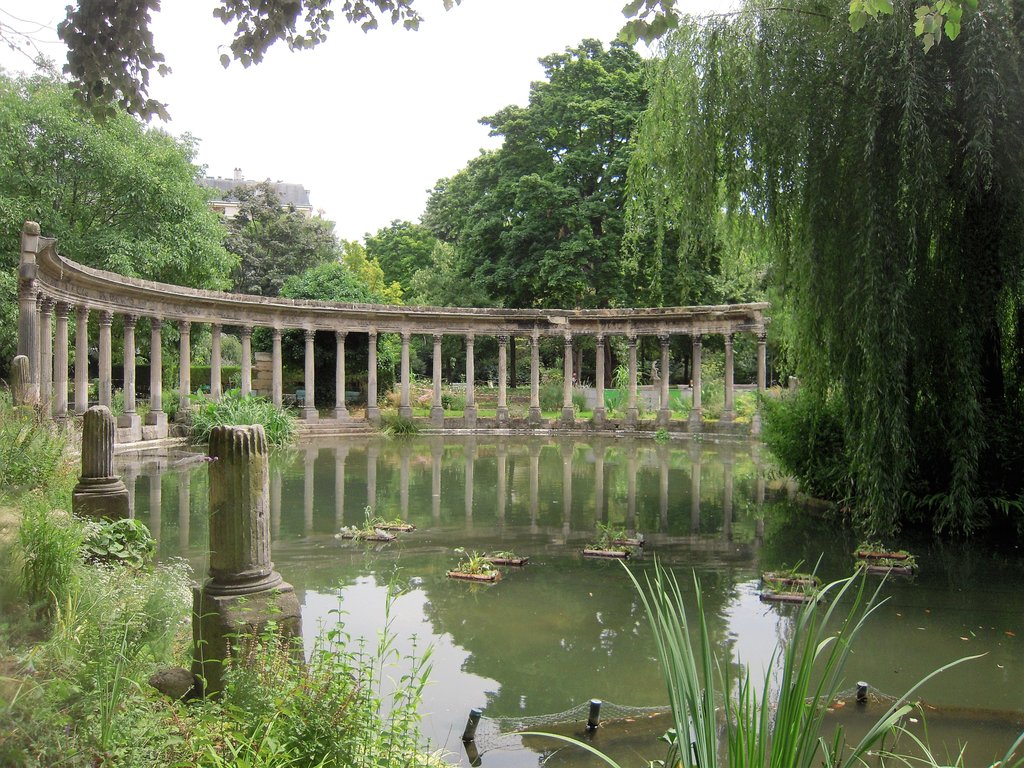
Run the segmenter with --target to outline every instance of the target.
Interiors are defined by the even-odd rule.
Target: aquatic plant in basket
[[[501,574],[493,568],[486,555],[473,551],[468,551],[460,547],[453,550],[462,557],[453,570],[448,571],[446,575],[450,578],[478,581],[497,581]]]

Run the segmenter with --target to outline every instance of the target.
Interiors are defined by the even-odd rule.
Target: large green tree
[[[606,49],[599,41],[587,40],[580,45],[540,59],[547,79],[532,83],[528,107],[512,105],[481,121],[505,141],[500,149],[477,157],[461,174],[437,184],[423,221],[440,237],[456,244],[466,277],[507,306],[603,307],[629,302],[627,265],[621,257],[626,176],[632,149],[631,134],[646,103],[642,60],[630,47],[616,42]]]
[[[389,226],[382,228],[375,234],[365,234],[365,246],[368,257],[375,260],[380,266],[386,278],[391,281],[397,281],[405,290],[410,287],[413,275],[419,270],[429,265],[437,239],[426,226],[402,220],[393,220]]]
[[[838,410],[844,435],[836,462],[842,476],[836,485],[865,526],[883,534],[916,519],[937,529],[971,532],[989,522],[994,511],[1013,510],[1022,498],[1021,453],[1015,427],[1021,421],[1024,324],[1024,82],[1024,6],[1017,0],[987,2],[957,40],[925,52],[913,30],[914,2],[897,2],[891,20],[850,34],[844,1],[800,0],[784,9],[766,10],[750,2],[738,15],[686,22],[668,39],[634,161],[651,169],[632,177],[637,204],[634,220],[694,241],[694,254],[722,239],[727,223],[749,243],[777,252],[776,284],[789,303],[791,350],[807,394],[823,415]]]
[[[225,244],[228,250],[238,257],[238,265],[232,276],[234,290],[242,293],[271,296],[277,295],[286,279],[319,264],[339,260],[341,255],[332,222],[316,217],[309,218],[293,206],[283,206],[279,196],[270,182],[262,182],[254,186],[238,186],[232,193],[240,202],[238,213],[227,223],[229,231]]]

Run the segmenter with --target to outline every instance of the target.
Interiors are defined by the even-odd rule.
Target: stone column
[[[36,253],[38,249],[39,231],[38,223],[26,221],[22,231],[18,291],[19,314],[17,354],[26,357],[29,363],[28,402],[33,403],[37,402],[39,393],[39,321],[37,311],[37,299],[38,293]]]
[[[627,449],[627,502],[626,527],[631,531],[635,531],[636,521],[636,486],[637,464],[637,452],[635,447],[631,447]]]
[[[473,427],[476,425],[477,409],[475,402],[475,368],[474,345],[474,334],[467,334],[466,339],[466,390],[464,416],[464,422],[466,427]]]
[[[400,380],[400,397],[399,416],[406,418],[411,418],[412,414],[412,410],[410,402],[410,350],[411,332],[402,330],[401,337]]]
[[[702,337],[698,334],[692,337],[692,405],[689,417],[688,427],[691,432],[697,432],[701,429],[702,417],[702,392],[701,369]]]
[[[40,358],[39,362],[40,378],[39,390],[40,394],[39,402],[45,413],[51,413],[53,394],[53,352],[52,315],[55,301],[47,297],[41,297],[39,303],[39,349]]]
[[[205,680],[205,694],[217,694],[223,689],[223,661],[238,648],[244,660],[244,637],[258,637],[272,620],[283,638],[301,636],[300,607],[293,588],[272,568],[270,534],[268,448],[262,425],[214,427],[210,436],[209,491],[209,578],[203,586],[194,589],[193,616],[193,672]]]
[[[595,469],[594,483],[595,503],[595,518],[597,522],[603,522],[605,519],[604,468],[606,449],[602,446],[595,450],[595,459],[594,463]]]
[[[441,517],[441,477],[443,450],[443,443],[439,440],[433,440],[431,441],[432,495],[432,518],[435,524],[440,523]]]
[[[304,479],[303,486],[304,535],[308,537],[313,534],[314,520],[315,476],[315,462],[319,452],[317,447],[307,447],[303,452],[303,475]]]
[[[123,384],[124,412],[117,420],[117,425],[120,430],[125,430],[122,439],[128,442],[136,442],[141,440],[141,420],[136,411],[136,356],[135,333],[137,317],[129,314],[123,316],[123,340],[124,344],[123,355]]]
[[[407,441],[402,441],[399,447],[400,462],[399,477],[400,505],[399,503],[400,514],[401,520],[407,520],[409,511],[409,479],[410,457],[410,447]]]
[[[443,336],[439,334],[433,334],[432,377],[433,393],[431,412],[431,421],[437,426],[443,426],[444,420],[444,412],[442,401],[441,375],[442,371],[442,344]]]
[[[626,424],[629,426],[636,426],[639,414],[637,403],[637,336],[632,334],[627,336],[628,352],[628,371],[629,375],[626,416]]]
[[[277,408],[281,408],[283,403],[283,373],[282,364],[281,329],[276,327],[271,329],[272,337],[272,353],[271,376],[272,402]]]
[[[541,421],[542,417],[539,400],[540,365],[539,360],[539,335],[535,330],[531,335],[531,365],[530,382],[531,390],[530,397],[529,418],[530,424],[537,424]]]
[[[734,417],[734,375],[733,334],[725,334],[724,341],[725,341],[724,404],[721,421],[724,425],[732,422]]]
[[[105,405],[88,408],[83,418],[82,445],[82,473],[72,495],[72,512],[81,517],[102,517],[114,519],[127,518],[131,516],[128,490],[122,480],[114,473],[113,458],[116,424],[110,411]]]
[[[252,392],[252,355],[251,344],[252,328],[248,326],[243,326],[239,330],[241,349],[240,393],[242,397],[246,397]]]
[[[605,405],[605,334],[598,333],[595,337],[595,402],[593,416],[594,423],[600,425],[604,423],[607,417],[607,413]]]
[[[189,548],[190,530],[191,500],[190,472],[183,472],[178,474],[178,545],[179,553],[184,557]]]
[[[561,415],[562,421],[568,424],[574,423],[575,414],[572,401],[573,373],[573,341],[571,333],[567,332],[564,335],[563,374],[563,401]]]
[[[367,388],[367,419],[373,424],[379,423],[380,417],[378,402],[377,361],[377,330],[371,330],[368,334],[368,365]]]
[[[659,460],[659,504],[661,531],[667,533],[669,520],[668,516],[669,496],[669,467],[668,452],[665,445],[659,445],[656,452]]]
[[[75,415],[83,415],[88,407],[89,371],[88,353],[89,349],[88,338],[88,324],[89,308],[84,306],[77,306],[76,311],[75,352]]]
[[[312,423],[318,421],[318,412],[315,405],[315,368],[314,343],[316,330],[307,328],[304,332],[305,345],[304,354],[304,383],[305,391],[301,415],[302,420]]]
[[[335,331],[336,345],[336,392],[335,419],[339,421],[347,419],[349,414],[347,409],[346,400],[345,343],[347,333],[344,331]]]
[[[150,317],[150,409],[145,420],[146,427],[153,427],[151,438],[162,438],[167,436],[167,415],[162,406],[163,383],[162,376],[162,319],[157,317]]]
[[[732,540],[733,504],[733,497],[734,485],[733,468],[734,458],[731,451],[723,455],[723,471],[724,475],[723,488],[723,539]]]
[[[70,305],[64,302],[57,302],[56,307],[56,331],[54,377],[55,390],[53,414],[55,418],[62,420],[67,417],[68,409],[68,390],[69,370],[68,359],[69,355],[68,318],[70,310]]]
[[[106,309],[99,313],[99,389],[98,396],[100,405],[110,408],[112,403],[112,366],[111,343],[111,327],[113,319],[112,313]]]
[[[156,542],[157,552],[159,549],[160,533],[162,526],[162,480],[160,471],[159,469],[149,476],[149,526],[151,535]]]
[[[138,467],[134,465],[130,465],[124,469],[124,475],[123,479],[128,493],[128,516],[132,518],[136,518],[136,489],[137,481],[140,471]]]
[[[215,401],[220,401],[222,394],[221,371],[222,362],[221,353],[221,338],[222,326],[219,324],[211,324],[211,351],[210,374],[210,397]]]
[[[335,524],[338,529],[344,526],[345,497],[346,471],[346,463],[348,452],[348,446],[337,446],[335,449]]]
[[[179,321],[179,412],[183,414],[188,411],[190,405],[189,396],[191,392],[191,359],[190,336],[191,322],[186,320]]]
[[[671,419],[671,412],[669,400],[670,392],[670,361],[669,357],[670,335],[661,333],[658,337],[660,345],[661,357],[660,362],[661,370],[660,391],[659,395],[660,403],[660,408],[658,416],[658,425],[667,428]]]
[[[758,334],[757,351],[757,385],[758,393],[755,413],[752,418],[751,431],[752,435],[760,435],[762,430],[762,426],[761,403],[766,391],[766,334],[762,332]]]
[[[507,405],[507,349],[509,341],[509,335],[505,334],[501,334],[497,336],[498,346],[498,399],[496,416],[499,425],[503,425],[507,423],[509,419],[509,413]]]
[[[11,393],[14,407],[29,407],[33,406],[32,393],[32,388],[29,359],[24,355],[16,355],[13,359],[11,365]]]

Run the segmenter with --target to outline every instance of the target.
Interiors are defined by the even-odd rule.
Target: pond
[[[548,741],[509,735],[528,727],[581,735],[590,698],[605,701],[594,743],[630,766],[664,755],[656,737],[668,727],[663,711],[667,700],[642,606],[619,561],[583,559],[580,551],[595,538],[596,523],[612,523],[644,533],[646,546],[628,567],[641,574],[657,559],[677,572],[693,612],[697,575],[712,635],[725,657],[763,669],[776,643],[787,638],[794,608],[761,603],[758,597],[760,573],[801,564],[828,579],[849,575],[857,537],[834,520],[793,502],[761,445],[744,441],[672,441],[668,444],[603,437],[572,439],[433,436],[401,439],[365,437],[316,441],[272,456],[271,515],[274,564],[300,596],[306,645],[341,607],[348,633],[374,641],[384,622],[388,585],[402,591],[391,607],[390,626],[404,655],[433,646],[433,669],[423,702],[424,729],[434,745],[469,765],[460,737],[471,707],[485,711],[476,742],[482,765],[521,768],[539,765],[595,765],[594,758]],[[881,712],[891,695],[899,695],[934,668],[965,655],[986,654],[941,675],[920,691],[930,735],[955,754],[966,740],[968,765],[985,765],[1002,754],[1024,726],[1024,558],[1018,545],[1009,543],[1005,552],[925,541],[913,544],[921,569],[912,579],[889,578],[881,587],[885,602],[862,630],[847,676],[871,684],[872,704],[839,708],[829,717],[856,731]],[[159,541],[159,557],[187,557],[198,576],[205,574],[207,471],[186,453],[119,457],[119,467],[133,494],[136,516],[151,526]],[[452,581],[444,574],[457,562],[456,546],[472,551],[512,550],[531,559],[525,569],[506,568],[500,582],[486,585]],[[417,528],[386,545],[336,539],[341,526],[362,524],[367,506],[385,518],[401,517]]]

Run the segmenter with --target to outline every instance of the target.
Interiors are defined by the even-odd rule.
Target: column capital
[[[692,334],[692,339],[693,345],[698,346],[698,347],[702,345],[702,341],[703,337],[702,334]]]
[[[530,335],[531,342],[532,346],[539,346],[540,338],[540,334],[538,330],[534,329]]]
[[[564,333],[563,339],[565,347],[572,347],[573,341],[573,335],[569,330]]]
[[[508,343],[510,338],[509,334],[498,334],[497,339],[500,346],[506,346]]]
[[[666,333],[661,333],[657,335],[660,344],[663,348],[668,346],[670,342],[671,338],[670,334]]]
[[[271,328],[272,338],[278,340],[280,340],[282,334],[282,330],[277,327]]]
[[[126,328],[134,328],[136,325],[138,320],[138,316],[131,314],[124,314],[123,317],[123,323]]]
[[[595,344],[599,347],[603,347],[605,343],[605,333],[598,333],[594,335],[595,340]]]
[[[186,335],[190,334],[191,326],[191,321],[187,320],[181,320],[178,322],[179,334]]]
[[[637,336],[634,332],[627,335],[627,345],[630,347],[636,347],[637,343]]]
[[[151,316],[149,319],[151,332],[156,333],[161,333],[163,326],[163,319],[159,317]]]
[[[762,332],[757,333],[757,338],[758,342],[762,344],[766,343],[767,339],[767,333],[764,331],[760,331]]]
[[[68,317],[70,310],[71,306],[69,303],[62,301],[57,301],[55,307],[57,317],[65,319]]]
[[[348,332],[344,330],[335,330],[335,336],[337,341],[342,343],[345,341]]]
[[[734,341],[734,333],[729,333],[724,334],[724,339],[726,344],[731,346]]]
[[[109,310],[101,310],[99,313],[99,324],[102,326],[108,326],[112,325],[113,319],[113,313]]]
[[[250,338],[254,329],[250,326],[240,326],[238,330],[239,336],[241,338]]]
[[[443,340],[443,334],[439,333],[433,333],[433,341],[435,345],[441,344]]]
[[[222,328],[222,324],[218,322],[219,323],[211,323],[211,331],[221,332]]]
[[[406,344],[410,343],[412,334],[411,330],[403,329],[401,333],[402,344]]]
[[[473,346],[475,339],[474,333],[469,333],[465,335],[465,341],[468,346]]]
[[[311,342],[315,339],[316,330],[314,329],[304,329],[304,337],[307,342]]]
[[[378,331],[376,328],[372,328],[367,331],[368,336],[371,340],[375,340],[378,335]]]
[[[45,314],[51,313],[54,307],[55,301],[49,297],[40,293],[38,301],[38,307],[41,312]]]
[[[76,312],[76,316],[79,320],[83,322],[87,322],[90,310],[88,306],[84,305],[79,305],[75,307]]]

